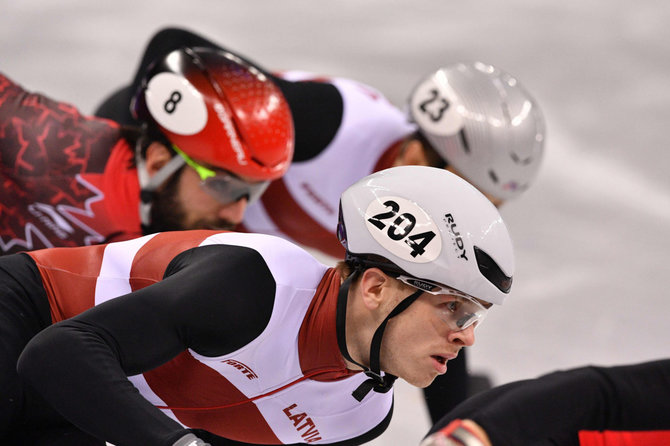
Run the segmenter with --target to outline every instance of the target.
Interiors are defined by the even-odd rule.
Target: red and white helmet
[[[511,287],[514,264],[512,243],[506,227],[496,207],[479,191],[468,182],[444,169],[421,166],[401,166],[380,171],[366,177],[348,188],[341,196],[338,235],[350,259],[359,259],[364,266],[370,255],[379,256],[390,262],[404,274],[415,278],[439,283],[492,304],[502,304]]]
[[[260,70],[228,52],[207,48],[182,48],[171,52],[150,67],[130,106],[135,118],[157,128],[173,144],[190,157],[254,181],[265,181],[282,177],[292,160],[294,145],[294,130],[290,109],[279,88]]]
[[[456,168],[469,181],[481,190],[498,199],[506,200],[520,195],[531,185],[538,172],[542,160],[545,135],[544,119],[536,102],[513,76],[493,66],[478,62],[474,63],[461,63],[441,68],[421,81],[411,94],[409,100],[410,119],[417,123],[421,132],[446,162]]]

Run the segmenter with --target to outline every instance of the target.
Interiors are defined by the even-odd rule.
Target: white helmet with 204
[[[383,170],[364,178],[347,189],[341,196],[338,235],[347,252],[347,259],[360,262],[364,267],[370,258],[380,257],[393,264],[383,269],[444,285],[481,300],[494,304],[502,304],[511,287],[514,264],[512,243],[506,227],[497,209],[485,196],[469,183],[444,169],[420,166],[404,166]]]

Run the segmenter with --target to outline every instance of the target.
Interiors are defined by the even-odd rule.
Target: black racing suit
[[[658,431],[654,445],[670,445],[670,359],[613,367],[598,367],[592,366],[556,372],[535,379],[519,381],[498,387],[474,396],[452,410],[433,426],[431,433],[437,431],[455,419],[472,419],[484,428],[494,446],[543,445],[580,446],[580,434],[585,445],[589,435],[600,435],[586,431],[616,431],[608,434],[614,438],[627,435],[627,431]],[[630,444],[651,445],[647,438],[645,443],[603,443],[608,444]]]

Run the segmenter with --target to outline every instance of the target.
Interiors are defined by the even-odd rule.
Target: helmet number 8
[[[170,96],[168,99],[164,104],[163,109],[169,114],[173,114],[176,109],[177,104],[181,101],[182,97],[181,93],[179,91],[175,90],[170,94]]]
[[[395,241],[405,240],[403,241],[412,248],[411,257],[416,257],[425,253],[425,248],[436,235],[434,231],[428,231],[417,234],[410,235],[416,224],[416,219],[413,214],[406,212],[399,215],[400,207],[398,203],[392,200],[388,200],[383,203],[390,211],[379,213],[369,218],[368,221],[381,231],[385,231],[387,224],[381,220],[387,220],[395,217],[388,227],[386,233],[389,238]]]

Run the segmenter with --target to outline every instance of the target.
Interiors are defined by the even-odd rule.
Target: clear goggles
[[[395,278],[406,284],[425,292],[435,295],[443,295],[447,296],[447,300],[439,306],[439,313],[441,318],[448,326],[452,331],[462,331],[474,324],[479,324],[485,317],[488,310],[478,301],[474,298],[464,293],[444,285],[422,279],[401,275]]]
[[[194,169],[201,179],[201,187],[218,201],[223,204],[236,202],[246,197],[249,203],[256,201],[269,186],[270,182],[266,181],[254,183],[250,183],[239,178],[230,173],[223,170],[215,170],[204,166],[196,162],[185,153],[173,144],[172,147],[178,155],[182,157],[187,164]]]

